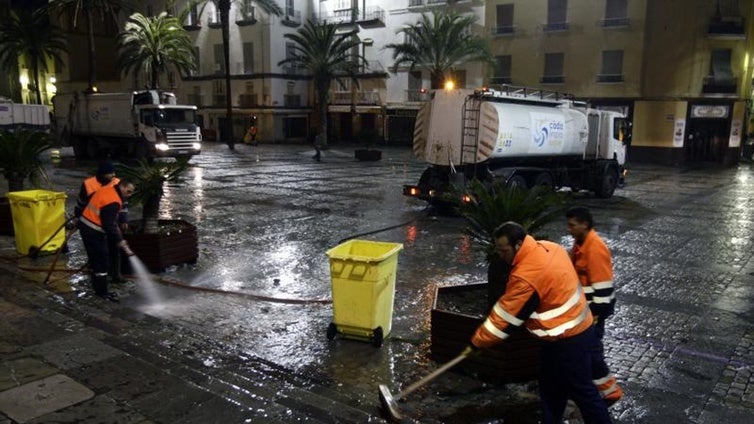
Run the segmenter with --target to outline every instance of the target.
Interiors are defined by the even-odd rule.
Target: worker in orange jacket
[[[118,184],[119,180],[115,175],[115,169],[113,164],[110,160],[106,160],[99,163],[96,174],[85,179],[82,183],[79,192],[77,203],[74,208],[74,218],[73,222],[76,226],[83,211],[94,193],[101,188],[105,186]],[[113,282],[120,283],[125,282],[121,274],[120,259],[119,249],[115,246],[110,246],[109,251],[110,254],[108,274]],[[122,232],[128,231],[128,203],[124,202],[121,210],[118,216],[118,224]]]
[[[108,291],[108,274],[111,246],[122,249],[126,255],[134,255],[123,237],[117,221],[119,213],[124,203],[135,191],[134,183],[122,180],[118,184],[104,186],[95,192],[82,212],[78,225],[92,271],[91,282],[96,295],[114,302],[118,302],[117,293]]]
[[[610,250],[593,228],[593,218],[591,213],[586,207],[576,206],[571,208],[566,212],[567,228],[570,235],[574,237],[574,244],[571,250],[570,255],[595,320],[595,331],[598,341],[593,357],[593,376],[594,382],[608,406],[613,404],[622,398],[623,393],[614,376],[610,371],[605,361],[603,340],[606,320],[614,313],[615,303],[612,260]]]
[[[560,424],[568,399],[572,399],[578,406],[584,419],[587,424],[612,422],[605,404],[592,381],[591,351],[596,343],[593,326],[593,320],[584,294],[567,252],[562,246],[551,242],[537,240],[526,234],[522,226],[513,222],[505,222],[494,231],[495,248],[501,259],[512,266],[505,291],[471,339],[472,348],[486,348],[503,342],[514,328],[523,326],[535,336],[542,340],[539,386],[542,412],[542,424]]]

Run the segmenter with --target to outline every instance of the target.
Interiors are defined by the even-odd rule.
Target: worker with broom
[[[606,405],[592,381],[592,351],[597,343],[593,325],[593,318],[577,275],[566,249],[555,243],[536,240],[525,232],[522,226],[513,222],[505,222],[494,231],[495,247],[497,254],[512,267],[505,291],[493,308],[485,321],[476,331],[471,340],[470,350],[489,347],[505,341],[513,327],[523,326],[542,341],[539,387],[543,424],[561,423],[568,399],[572,399],[579,408],[586,424],[612,423]]]

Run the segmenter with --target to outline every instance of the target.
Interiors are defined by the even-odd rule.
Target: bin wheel
[[[332,340],[335,338],[337,331],[337,327],[334,323],[330,323],[328,326],[327,331],[327,336],[328,340]]]
[[[373,346],[378,348],[382,346],[383,342],[383,331],[381,327],[377,327],[373,332],[373,336],[372,343]]]

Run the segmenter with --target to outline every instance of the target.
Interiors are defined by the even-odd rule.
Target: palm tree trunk
[[[43,104],[41,95],[41,91],[39,81],[39,72],[38,57],[32,54],[31,61],[31,70],[33,74],[32,78],[34,85],[34,89],[36,97],[37,104]]]
[[[443,88],[444,82],[444,76],[443,72],[439,71],[435,71],[437,72],[431,72],[430,79],[431,77],[431,88],[434,89],[439,89]]]
[[[234,150],[234,143],[232,129],[233,129],[232,118],[232,108],[231,89],[229,53],[229,22],[230,0],[219,0],[218,5],[220,9],[220,14],[222,31],[224,62],[226,93],[226,134],[228,138],[227,143],[230,150]]]
[[[328,141],[328,125],[327,121],[328,111],[328,89],[329,85],[321,81],[317,83],[317,88],[320,118],[319,126],[320,138],[320,147],[327,147]]]
[[[92,11],[88,8],[86,9],[87,21],[88,40],[89,56],[89,76],[88,87],[90,92],[95,87],[96,79],[96,71],[95,48],[94,34],[93,21]]]

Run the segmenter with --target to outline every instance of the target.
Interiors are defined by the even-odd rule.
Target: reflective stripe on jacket
[[[572,260],[593,314],[603,320],[613,314],[615,302],[612,259],[609,249],[605,243],[592,228],[587,234],[582,245],[574,244],[571,253]]]
[[[106,232],[103,228],[103,223],[101,217],[101,210],[107,206],[117,203],[118,212],[122,208],[123,202],[119,194],[114,185],[106,185],[94,193],[82,213],[83,222],[87,225],[99,231]]]
[[[571,337],[581,333],[592,325],[593,320],[573,266],[565,249],[559,245],[551,242],[534,240],[531,236],[526,236],[519,250],[515,255],[505,292],[495,305],[486,320],[476,331],[471,342],[478,347],[488,347],[498,343],[508,337],[509,326],[525,326],[531,333],[544,340],[553,340]]]

